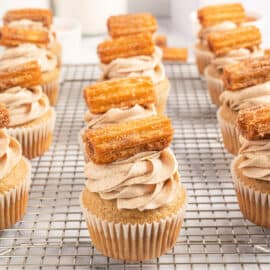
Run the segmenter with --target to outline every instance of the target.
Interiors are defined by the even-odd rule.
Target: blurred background
[[[14,8],[31,7],[36,7],[51,8],[55,14],[54,27],[63,46],[63,57],[64,63],[68,63],[97,62],[96,45],[106,37],[106,21],[107,17],[114,14],[138,12],[150,12],[157,16],[159,23],[159,33],[167,35],[170,46],[188,47],[190,50],[190,61],[192,61],[192,49],[198,28],[195,10],[199,7],[204,5],[228,2],[242,2],[249,14],[257,18],[257,23],[263,34],[263,47],[270,48],[270,36],[267,29],[270,29],[270,22],[269,15],[265,14],[270,10],[270,0],[239,0],[232,1],[228,0],[190,0],[186,1],[180,0],[0,0],[0,15],[2,16],[6,10]]]

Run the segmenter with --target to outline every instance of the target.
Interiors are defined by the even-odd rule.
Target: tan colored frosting
[[[225,66],[227,65],[234,64],[240,61],[245,59],[259,57],[264,55],[264,51],[256,47],[255,47],[251,50],[244,48],[242,48],[230,51],[230,52],[223,56],[217,57],[212,60],[211,64],[215,66],[217,69],[222,71]]]
[[[240,170],[241,169],[243,174],[247,177],[258,180],[270,181],[270,140],[263,140],[251,141],[247,140],[240,135],[240,139],[241,147],[239,153],[244,159],[239,165]]]
[[[224,32],[224,31],[233,29],[237,27],[238,26],[234,23],[229,21],[226,21],[216,25],[203,28],[199,31],[198,36],[202,44],[208,47],[208,45],[207,38],[210,33],[215,32]]]
[[[8,135],[5,130],[1,129],[0,130],[0,181],[11,172],[11,171],[18,163],[21,159],[22,157],[22,153],[21,146],[16,139]]]
[[[225,91],[221,94],[220,99],[221,103],[227,106],[232,110],[235,111],[240,111],[238,110],[249,108],[253,106],[260,105],[270,105],[270,82],[265,82],[267,83],[260,84],[250,87],[242,89],[238,91]]]
[[[126,58],[119,58],[114,60],[108,64],[99,64],[102,71],[102,79],[123,78],[123,77],[146,76],[151,77],[154,83],[158,83],[163,80],[164,80],[165,76],[165,72],[164,67],[162,63],[162,53],[161,48],[155,47],[155,53],[151,56],[138,56]]]
[[[20,63],[24,63],[28,61],[34,60],[38,62],[42,72],[46,72],[54,70],[57,66],[57,57],[51,52],[43,48],[40,48],[33,44],[23,44],[16,47],[10,48],[4,51],[4,52],[0,57],[0,68],[6,68],[11,66],[12,65],[16,65]]]
[[[174,176],[177,171],[177,162],[173,154],[168,148],[160,152],[146,152],[140,153],[128,159],[119,161],[104,165],[97,165],[90,161],[85,165],[85,172],[88,179],[85,186],[92,192],[96,192],[105,200],[109,200],[116,199],[118,209],[137,209],[141,211],[149,209],[155,209],[168,204],[175,199],[177,186],[179,185],[178,181]]]
[[[0,92],[0,103],[4,103],[8,109],[10,118],[9,127],[13,127],[30,122],[44,115],[48,111],[50,107],[48,99],[46,95],[42,91],[42,87],[38,86],[30,88],[23,88],[18,86],[18,87],[9,88],[3,92]]]
[[[105,113],[103,114],[93,114],[89,111],[87,111],[84,118],[87,123],[87,128],[98,128],[109,124],[113,124],[126,121],[138,119],[154,115],[156,114],[156,111],[154,105],[152,105],[148,107],[147,108],[140,105],[136,105],[130,108],[115,108],[111,109]]]

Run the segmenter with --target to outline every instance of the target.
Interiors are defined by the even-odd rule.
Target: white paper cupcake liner
[[[52,112],[52,116],[45,121],[33,126],[26,127],[6,128],[9,135],[16,138],[20,142],[22,149],[23,155],[30,159],[34,158],[43,154],[49,147],[51,143],[52,138],[55,124],[56,115],[55,110],[51,108]]]
[[[101,219],[92,214],[84,207],[81,198],[81,205],[92,241],[96,248],[105,255],[117,259],[132,261],[141,261],[159,257],[174,246],[178,237],[185,215],[185,206],[176,214],[162,220],[148,224],[126,224],[110,222]]]
[[[228,152],[234,155],[237,155],[240,148],[239,136],[239,132],[235,124],[227,121],[223,118],[221,114],[220,115],[221,108],[219,108],[219,109],[217,112],[217,116],[219,124],[219,125],[223,139],[223,143]]]
[[[236,157],[232,162],[231,167],[231,171],[233,178],[234,184],[240,209],[244,217],[257,225],[266,227],[270,227],[270,194],[264,193],[254,189],[246,185],[239,179],[235,172],[236,166],[238,162],[240,157]]]
[[[205,68],[210,64],[214,57],[214,55],[209,51],[210,52],[203,50],[199,49],[195,47],[194,52],[199,73],[202,75],[204,75]]]
[[[209,66],[206,68],[204,73],[205,75],[207,85],[208,93],[211,99],[212,103],[218,106],[222,105],[221,104],[219,98],[221,94],[224,90],[224,84],[222,79],[219,79],[214,77],[209,74]]]
[[[7,191],[0,195],[0,230],[9,228],[17,222],[22,219],[23,215],[25,214],[28,203],[28,195],[30,187],[31,181],[31,165],[25,158],[24,160],[28,166],[28,172],[26,177],[23,182],[19,185]]]
[[[57,103],[59,92],[60,87],[58,78],[50,82],[46,83],[45,83],[41,85],[43,91],[47,96],[50,102],[51,107],[52,106],[55,106]]]

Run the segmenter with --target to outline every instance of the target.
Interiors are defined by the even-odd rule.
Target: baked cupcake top
[[[155,45],[152,35],[148,33],[142,33],[137,35],[126,36],[111,40],[107,40],[98,45],[98,54],[101,62],[100,67],[102,71],[102,79],[107,79],[140,76],[150,76],[154,83],[157,83],[165,79],[165,74],[164,67],[162,63],[162,50]]]
[[[96,128],[111,124],[142,118],[156,114],[154,104],[156,100],[153,82],[149,77],[131,77],[133,78],[115,79],[97,83],[87,87],[84,90],[84,96],[88,109],[88,110],[85,116],[85,120],[88,128]]]
[[[11,172],[14,167],[18,164],[22,157],[22,152],[21,147],[17,140],[14,138],[8,135],[5,130],[1,129],[0,130],[0,181]]]
[[[164,116],[153,116],[142,119],[135,120],[107,126],[103,128],[86,131],[83,138],[86,145],[86,150],[91,160],[86,164],[85,169],[87,180],[86,187],[92,192],[98,193],[101,198],[105,200],[116,200],[118,209],[137,209],[141,211],[158,208],[168,204],[174,200],[177,194],[176,190],[179,185],[177,175],[177,163],[174,156],[168,147],[172,139],[173,131],[170,120]]]
[[[259,180],[270,181],[270,105],[268,106],[262,106],[250,108],[239,112],[239,115],[237,121],[240,133],[241,133],[240,139],[241,145],[239,152],[240,157],[242,157],[239,167],[244,175],[249,178]]]
[[[0,69],[5,68],[6,68],[12,65],[14,66],[18,64],[30,61],[37,61],[39,65],[42,72],[46,72],[53,71],[57,66],[57,58],[53,53],[49,51],[44,48],[40,48],[33,44],[21,44],[19,46],[7,49],[3,53],[0,57]]]
[[[259,58],[255,58],[242,61],[236,64],[230,65],[224,68],[223,77],[224,84],[226,91],[223,92],[220,97],[221,102],[230,108],[234,111],[238,111],[242,109],[250,108],[250,107],[262,104],[266,105],[270,105],[270,78],[269,74],[270,66],[270,57],[261,57]]]
[[[28,123],[43,116],[50,108],[49,101],[46,95],[43,94],[41,86],[34,86],[26,88],[20,86],[16,86],[5,90],[5,91],[0,92],[0,103],[5,104],[7,109],[9,113],[9,122],[8,127],[17,127],[24,124]]]

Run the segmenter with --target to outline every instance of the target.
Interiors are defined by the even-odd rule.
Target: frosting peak
[[[11,137],[7,134],[5,130],[1,129],[0,132],[0,180],[9,174],[14,167],[18,164],[22,157],[22,152],[21,147],[17,140]]]
[[[17,126],[23,124],[27,123],[36,119],[40,117],[45,114],[48,110],[50,106],[49,105],[48,97],[44,95],[40,86],[29,88],[23,88],[18,86],[16,87],[10,88],[4,91],[5,92],[0,92],[0,103],[4,103],[8,109],[10,118],[9,127]]]
[[[138,76],[147,76],[151,78],[155,84],[161,81],[165,78],[165,72],[164,67],[162,63],[162,53],[161,48],[155,47],[155,53],[151,56],[137,56],[126,58],[119,58],[114,60],[108,64],[101,64],[100,67],[102,71],[102,79],[107,79],[118,78]]]
[[[104,165],[97,165],[91,161],[86,164],[85,168],[85,172],[88,179],[86,185],[87,188],[92,192],[97,192],[103,199],[108,200],[117,199],[117,207],[120,209],[137,209],[141,211],[149,209],[155,209],[170,203],[174,200],[176,193],[175,191],[178,184],[178,179],[176,179],[177,169],[177,162],[173,154],[168,148],[160,152],[142,152],[128,159],[119,161]]]
[[[270,140],[263,140],[251,141],[247,140],[240,135],[240,144],[241,142],[240,155],[245,159],[239,164],[239,168],[243,171],[241,172],[247,177],[258,180],[270,181]]]

